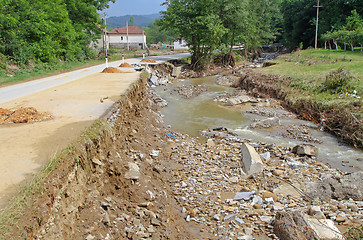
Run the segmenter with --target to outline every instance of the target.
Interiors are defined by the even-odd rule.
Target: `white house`
[[[136,26],[126,26],[128,27],[116,28],[112,30],[113,31],[108,32],[108,42],[110,47],[117,48],[125,48],[129,47],[131,49],[145,49],[146,47],[146,35],[144,31],[138,27]]]
[[[189,49],[188,46],[187,42],[182,38],[177,38],[179,39],[175,40],[173,46],[174,44],[174,50],[187,50]]]

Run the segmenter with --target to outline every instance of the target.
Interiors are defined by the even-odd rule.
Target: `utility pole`
[[[129,32],[128,29],[129,31],[128,26],[128,21],[126,21],[127,35],[127,49],[129,52]]]
[[[317,9],[316,25],[316,29],[315,40],[315,49],[317,49],[317,45],[318,33],[318,28],[319,12],[319,8],[323,6],[320,6],[319,4],[319,0],[317,0],[317,5],[313,7],[316,7]]]
[[[107,30],[106,14],[105,12],[104,14],[104,26],[105,24],[104,31],[104,40],[105,52],[105,56],[106,68],[108,68],[108,53],[107,38],[107,32],[106,28]]]

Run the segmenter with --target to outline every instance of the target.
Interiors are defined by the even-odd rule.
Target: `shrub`
[[[341,68],[339,68],[339,69],[331,71],[326,77],[324,82],[323,85],[323,91],[328,91],[332,93],[338,93],[342,91],[347,91],[351,88],[350,84],[353,79],[354,81],[354,77],[350,74],[350,72],[345,70]]]

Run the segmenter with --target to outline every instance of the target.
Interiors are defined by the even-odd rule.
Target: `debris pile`
[[[125,68],[133,68],[130,64],[125,62],[125,63],[122,64],[118,67]]]
[[[141,62],[148,63],[155,63],[157,62],[153,59],[142,59]]]
[[[48,120],[52,118],[49,114],[43,113],[38,112],[35,108],[31,107],[23,107],[13,111],[8,109],[0,108],[0,124],[17,123],[26,123],[43,121]]]
[[[116,68],[112,67],[107,67],[109,68],[105,68],[102,72],[103,73],[124,73],[122,71]]]

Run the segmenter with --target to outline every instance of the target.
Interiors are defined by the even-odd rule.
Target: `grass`
[[[86,67],[88,67],[104,63],[104,57],[100,55],[99,59],[91,59],[86,61],[74,62],[62,62],[55,64],[49,64],[45,63],[36,65],[33,67],[23,67],[17,70],[12,71],[3,69],[6,67],[7,63],[6,63],[0,59],[0,85],[11,84],[35,79],[74,70]],[[146,50],[127,51],[122,49],[110,49],[109,60],[114,61],[121,60],[123,56],[125,59],[130,58],[142,57],[142,55]]]
[[[292,79],[290,86],[297,90],[295,94],[304,96],[304,98],[309,98],[315,101],[336,104],[337,102],[346,103],[357,101],[357,98],[353,98],[346,95],[347,93],[351,93],[355,90],[357,91],[357,95],[363,97],[363,86],[362,82],[363,78],[363,53],[359,51],[353,52],[349,51],[320,50],[308,49],[310,50],[306,50],[283,55],[274,61],[278,64],[260,70],[265,73],[282,75]],[[335,93],[324,91],[324,83],[327,77],[331,72],[339,70],[337,69],[342,69],[354,77],[349,83],[341,87],[340,91]]]

